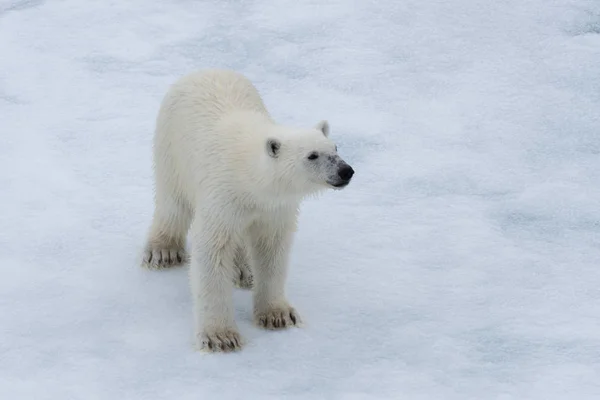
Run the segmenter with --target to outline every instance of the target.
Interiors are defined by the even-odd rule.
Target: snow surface
[[[600,3],[596,0],[437,0],[237,1],[145,0],[89,2],[77,0],[0,0],[0,267],[0,398],[5,399],[495,399],[599,399],[600,391]],[[281,122],[307,126],[328,118],[341,154],[356,168],[355,180],[348,188],[305,203],[292,257],[289,296],[307,322],[306,328],[267,333],[251,325],[251,293],[235,291],[238,324],[249,345],[239,354],[203,356],[193,350],[191,302],[185,269],[151,273],[137,266],[152,211],[151,139],[158,105],[169,85],[186,72],[205,67],[232,67],[255,81],[273,115]]]

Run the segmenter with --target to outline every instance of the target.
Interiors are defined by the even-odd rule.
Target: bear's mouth
[[[346,180],[348,181],[340,181],[333,183],[328,183],[335,188],[340,189],[346,187],[350,182],[350,180]]]

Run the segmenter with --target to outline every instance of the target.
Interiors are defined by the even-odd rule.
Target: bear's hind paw
[[[234,284],[237,288],[244,289],[252,289],[254,285],[254,280],[252,272],[250,268],[246,263],[242,265],[236,265],[235,268]]]

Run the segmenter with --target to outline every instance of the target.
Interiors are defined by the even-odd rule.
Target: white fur
[[[185,248],[186,235],[191,226],[191,255],[190,276],[194,307],[195,329],[199,348],[210,351],[225,351],[241,349],[242,342],[235,323],[232,296],[234,281],[240,286],[254,286],[254,317],[257,324],[268,329],[300,324],[300,317],[286,299],[285,288],[289,253],[296,227],[299,205],[303,198],[331,186],[330,182],[342,160],[337,155],[335,145],[328,137],[329,125],[323,120],[310,129],[297,129],[278,125],[271,119],[255,87],[243,76],[231,71],[219,70],[205,70],[185,76],[173,85],[165,96],[158,115],[154,143],[155,211],[144,256],[144,266],[151,268],[164,268],[185,263],[188,258]],[[323,161],[308,161],[306,157],[312,152],[319,152]]]

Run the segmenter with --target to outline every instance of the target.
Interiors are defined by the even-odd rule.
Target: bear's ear
[[[327,120],[321,120],[315,127],[316,129],[321,131],[324,135],[326,137],[328,137],[330,130],[329,124]]]
[[[281,144],[278,140],[273,138],[269,138],[266,143],[266,148],[267,152],[271,157],[275,158],[278,156],[281,145]]]

